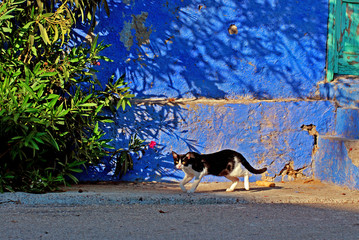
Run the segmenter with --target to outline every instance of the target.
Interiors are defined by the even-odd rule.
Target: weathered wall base
[[[246,101],[208,100],[184,100],[180,101],[156,100],[149,100],[134,104],[133,108],[121,115],[116,123],[121,128],[113,128],[113,124],[108,126],[109,133],[117,139],[114,143],[117,148],[126,147],[129,134],[137,132],[142,139],[155,140],[158,144],[154,150],[150,149],[139,159],[134,160],[134,170],[125,175],[121,180],[130,181],[179,181],[183,176],[183,172],[174,170],[171,150],[181,153],[192,151],[204,153],[209,153],[228,148],[236,150],[242,153],[254,167],[268,167],[268,172],[262,176],[254,176],[249,180],[254,181],[261,178],[267,178],[271,180],[285,180],[298,177],[312,177],[312,155],[316,142],[316,137],[303,130],[301,126],[314,125],[319,135],[333,134],[334,130],[335,108],[333,102],[308,100]],[[114,163],[110,158],[104,165],[94,168],[89,168],[87,173],[80,176],[81,181],[112,180],[119,180],[113,176]],[[204,181],[228,181],[224,178],[207,176]]]
[[[315,166],[314,167],[314,176],[320,180],[329,182],[348,187],[354,189],[359,189],[359,140],[350,140],[346,138],[332,137],[324,137],[320,136],[318,139],[318,150],[314,157]]]
[[[338,107],[337,111],[335,127],[335,133],[330,136],[318,136],[318,150],[314,156],[315,167],[314,168],[314,176],[319,179],[325,181],[349,187],[355,189],[359,189],[359,103],[359,85],[357,79],[347,78],[338,78],[334,81],[330,83],[323,83],[319,84],[319,89],[321,97],[333,100]]]

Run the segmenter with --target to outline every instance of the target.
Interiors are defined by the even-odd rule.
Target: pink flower
[[[154,149],[155,145],[156,147],[156,142],[155,141],[151,141],[149,145],[150,148],[153,149]]]
[[[98,65],[96,66],[100,66],[101,65],[100,62],[95,63]]]

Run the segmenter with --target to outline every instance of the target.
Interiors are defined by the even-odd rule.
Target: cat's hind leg
[[[224,177],[226,177],[226,178],[232,181],[232,185],[228,188],[225,190],[228,192],[233,192],[239,181],[240,180],[236,177],[230,176],[228,175]]]
[[[245,190],[249,190],[249,176],[247,173],[244,177],[244,186]]]
[[[186,188],[183,186],[193,179],[194,176],[192,175],[190,175],[186,173],[184,178],[183,179],[180,183],[180,187],[183,192],[187,192]]]

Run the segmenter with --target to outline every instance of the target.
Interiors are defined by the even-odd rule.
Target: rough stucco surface
[[[287,180],[286,176],[278,176],[282,169],[291,162],[294,171],[299,169],[304,175],[311,176],[312,152],[315,144],[314,137],[301,129],[302,125],[314,124],[320,134],[325,135],[334,131],[334,123],[333,116],[335,112],[335,106],[330,101],[300,101],[296,102],[267,102],[227,104],[193,104],[193,103],[173,105],[146,104],[138,105],[124,114],[125,118],[118,119],[117,126],[124,126],[119,129],[109,126],[109,134],[116,136],[116,145],[120,147],[125,145],[126,132],[140,131],[143,138],[157,140],[156,150],[147,150],[143,157],[135,161],[134,169],[121,180],[137,180],[166,181],[179,180],[184,174],[180,171],[175,171],[173,167],[172,150],[178,153],[184,153],[190,150],[204,153],[208,153],[223,149],[230,148],[241,152],[254,167],[268,166],[269,170],[266,176],[271,179]],[[113,163],[109,162],[105,168],[88,168],[89,176],[83,176],[82,180],[106,180],[117,179],[113,176]],[[208,176],[205,180],[212,181],[226,181],[225,178],[216,178]],[[252,177],[252,182],[262,176],[257,176],[256,178]],[[317,112],[321,113],[319,118]]]
[[[341,185],[346,186],[353,189],[359,189],[359,163],[358,159],[359,145],[359,140],[350,140],[345,138],[327,137],[320,137],[318,140],[318,147],[324,149],[324,151],[319,151],[314,155],[314,159],[316,163],[314,167],[314,176],[319,179],[325,181]]]
[[[107,127],[109,135],[116,138],[114,145],[117,149],[126,147],[129,135],[137,132],[141,138],[149,141],[154,140],[158,143],[155,150],[148,150],[140,160],[135,160],[134,169],[121,180],[145,180],[156,181],[177,180],[184,176],[182,172],[173,170],[172,150],[181,153],[191,150],[207,154],[227,147],[239,151],[256,167],[268,166],[269,170],[266,176],[269,180],[312,174],[312,154],[315,150],[316,137],[301,129],[302,125],[314,125],[318,134],[325,135],[334,132],[335,107],[331,101],[306,100],[316,96],[318,82],[324,80],[326,49],[328,0],[315,1],[253,0],[173,0],[169,1],[127,0],[108,0],[111,13],[110,18],[103,12],[98,15],[96,32],[105,43],[113,45],[103,53],[115,62],[101,64],[97,78],[104,81],[114,73],[118,77],[126,72],[126,79],[138,99],[166,99],[164,104],[148,103],[136,105],[124,113],[120,113],[116,123]],[[81,176],[81,180],[113,180],[114,161],[105,158],[106,163],[95,168],[89,168],[88,173]],[[190,98],[205,98],[204,102],[198,101],[181,101]],[[205,100],[209,98],[222,99],[221,102]],[[219,181],[223,180],[207,176],[207,180]]]
[[[96,29],[102,41],[113,45],[103,53],[115,61],[111,64],[101,64],[99,79],[106,79],[115,72],[119,76],[124,73],[137,97],[145,98],[152,97],[181,97],[240,98],[244,97],[260,99],[310,97],[314,96],[317,82],[324,79],[327,25],[327,1],[314,1],[309,0],[297,1],[271,0],[174,0],[161,2],[144,0],[129,1],[109,0],[111,14],[108,18],[104,12],[97,17],[98,24]],[[228,30],[232,24],[237,27],[237,34],[230,34]]]

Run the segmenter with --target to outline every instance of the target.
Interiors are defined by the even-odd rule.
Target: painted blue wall
[[[319,89],[320,93],[323,98],[332,99],[338,107],[336,112],[335,133],[330,136],[320,136],[318,139],[318,150],[313,158],[315,163],[314,170],[314,175],[317,179],[345,186],[355,189],[359,189],[359,107],[359,86],[357,79],[345,78],[343,79],[336,79],[336,81],[329,83],[323,83],[319,84]]]
[[[280,173],[287,163],[293,162],[295,170],[302,170],[305,175],[312,176],[312,151],[316,143],[314,137],[301,130],[301,126],[313,124],[321,136],[334,132],[336,108],[332,101],[311,100],[316,94],[318,82],[324,80],[325,72],[328,1],[262,0],[182,0],[160,1],[138,0],[108,0],[111,13],[109,18],[102,9],[97,19],[96,33],[104,43],[113,45],[104,51],[104,55],[114,60],[113,64],[101,62],[97,76],[103,82],[114,73],[118,77],[126,72],[126,79],[140,104],[119,114],[116,124],[106,126],[109,135],[115,138],[114,147],[126,147],[130,133],[138,133],[140,137],[149,141],[155,140],[158,144],[155,150],[148,150],[142,158],[135,161],[134,169],[121,180],[157,181],[178,180],[184,175],[181,171],[174,171],[171,150],[184,153],[190,150],[207,154],[227,147],[239,151],[256,167],[268,166],[268,179],[281,179]],[[106,159],[103,165],[89,168],[87,174],[81,175],[80,180],[114,180],[114,159]],[[237,28],[238,34],[230,34],[228,30],[233,23]],[[144,99],[165,99],[151,103]],[[175,102],[164,100],[168,98],[179,98]],[[217,181],[217,178],[207,177],[208,181]],[[79,30],[78,35],[87,35]],[[198,98],[203,100],[194,100],[188,98]],[[259,177],[252,177],[252,181]]]
[[[115,72],[119,76],[123,73],[127,73],[127,81],[131,83],[131,87],[138,98],[161,97],[173,97],[240,98],[244,97],[262,99],[285,98],[305,98],[314,96],[317,82],[324,80],[328,7],[328,0],[315,1],[307,0],[300,1],[288,0],[182,0],[160,1],[137,0],[109,0],[111,15],[107,17],[103,9],[97,20],[96,32],[104,42],[113,45],[103,53],[115,61],[111,64],[102,64],[98,75],[99,79],[106,79]],[[238,34],[229,34],[228,29],[232,23],[238,27]]]
[[[313,169],[314,169],[314,176],[320,180],[348,187],[352,189],[359,189],[359,143],[358,139],[352,139],[333,137],[319,137],[318,142],[318,147],[323,150],[317,152],[314,156],[315,165]]]
[[[335,107],[331,101],[267,101],[226,103],[216,101],[201,103],[186,102],[173,105],[151,104],[137,105],[123,113],[117,120],[116,125],[122,127],[118,128],[108,125],[109,134],[115,137],[115,146],[127,146],[126,136],[128,132],[139,132],[141,138],[157,141],[155,150],[149,149],[141,159],[136,159],[134,163],[134,170],[121,179],[131,181],[137,180],[160,181],[179,180],[184,174],[180,171],[175,171],[171,151],[179,153],[185,153],[189,150],[204,153],[208,153],[227,148],[234,149],[242,153],[252,165],[258,168],[267,166],[269,179],[282,180],[280,173],[287,163],[293,161],[295,170],[303,169],[306,176],[312,176],[312,151],[315,143],[313,137],[301,129],[302,125],[314,124],[319,134],[323,135],[334,132],[335,120],[334,121]],[[94,167],[88,169],[88,175],[82,177],[81,180],[117,180],[113,173],[115,164],[110,158],[107,163],[100,168]],[[208,176],[205,180],[212,181],[226,181],[225,178],[216,178]],[[261,177],[257,176],[249,180],[253,181]]]

